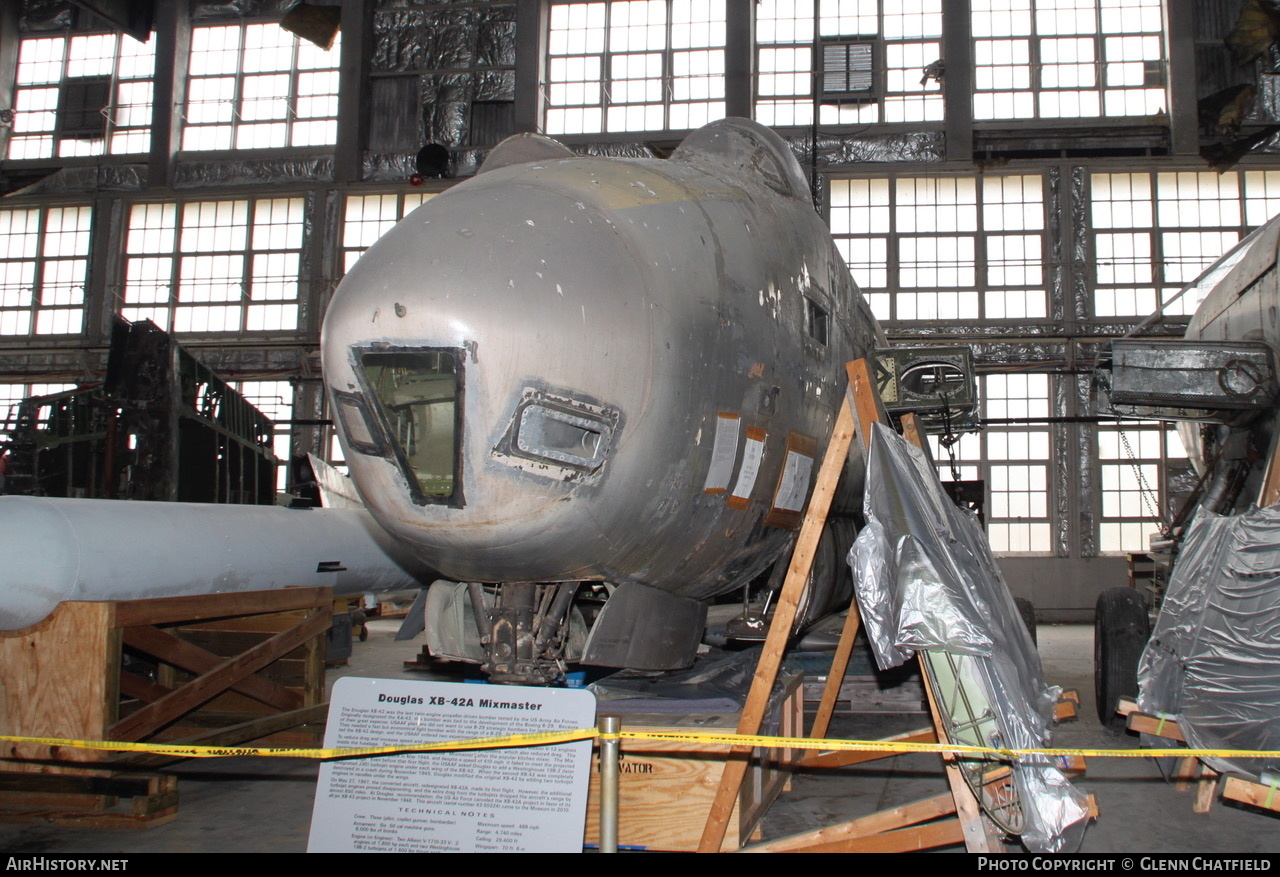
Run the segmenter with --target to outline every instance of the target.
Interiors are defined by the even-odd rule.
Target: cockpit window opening
[[[828,346],[829,332],[829,315],[828,310],[812,298],[805,296],[804,330],[807,336],[824,347]]]
[[[343,433],[353,450],[370,456],[387,456],[387,448],[381,429],[369,410],[364,398],[359,394],[350,393],[334,390],[334,406],[340,420]]]
[[[407,476],[415,502],[461,504],[461,437],[462,353],[454,349],[365,349],[355,351],[360,372],[385,429],[387,442]]]

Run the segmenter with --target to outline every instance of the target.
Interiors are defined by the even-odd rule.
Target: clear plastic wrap
[[[949,501],[924,453],[878,423],[873,428],[864,507],[867,522],[849,554],[863,621],[879,665],[884,669],[904,662],[915,650],[944,667],[953,681],[946,684],[965,688],[962,699],[982,721],[984,743],[1012,748],[1041,748],[1049,745],[1054,707],[1059,691],[1045,683],[1038,655],[975,518]],[[1023,825],[1020,835],[1028,849],[1039,852],[1073,851],[1079,847],[1087,820],[1086,796],[1077,791],[1048,757],[1026,757],[1012,765]],[[938,701],[955,702],[940,691]]]
[[[1145,712],[1175,716],[1188,744],[1194,748],[1280,750],[1280,505],[1223,518],[1202,509],[1190,527],[1139,669],[1139,706]],[[1280,770],[1280,758],[1232,760],[1208,759],[1215,770],[1242,772],[1253,775]]]

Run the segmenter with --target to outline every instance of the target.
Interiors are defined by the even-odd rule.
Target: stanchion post
[[[620,741],[617,736],[620,729],[620,719],[615,716],[605,716],[598,719],[598,729],[601,734],[599,764],[600,775],[599,788],[600,792],[599,805],[599,852],[604,853],[617,853],[618,829],[619,762]]]

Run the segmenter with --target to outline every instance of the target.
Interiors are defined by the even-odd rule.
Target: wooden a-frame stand
[[[757,735],[792,630],[798,606],[839,479],[856,433],[866,459],[873,422],[889,423],[865,360],[847,363],[848,386],[800,530],[792,558],[737,729],[739,734]],[[750,847],[752,851],[888,852],[918,850],[963,842],[969,852],[1001,853],[1003,832],[982,813],[977,800],[952,757],[943,757],[949,793],[812,832]],[[727,763],[699,845],[699,853],[720,850],[728,820],[745,775],[747,747],[735,748]],[[860,622],[856,602],[851,604],[810,736],[818,739],[826,735]],[[947,740],[942,716],[935,701],[926,661],[919,661],[934,727],[896,737],[892,741],[934,742]],[[802,761],[801,766],[839,766],[890,757],[895,753],[863,752],[819,753]],[[923,449],[923,435],[913,414],[903,417],[903,435]]]

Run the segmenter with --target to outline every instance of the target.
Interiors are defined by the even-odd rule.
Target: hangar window
[[[1043,267],[1045,227],[1043,181],[1040,175],[984,176],[980,178],[944,177],[844,180],[831,181],[829,222],[838,246],[877,318],[884,322],[955,320],[1022,320],[1046,318],[1048,305],[1047,278]]]
[[[1259,225],[1280,211],[1280,171],[1221,172],[1190,171],[1153,173],[1095,173],[1089,178],[1094,274],[1094,312],[1098,317],[1144,317],[1156,310],[1157,302],[1167,302],[1255,226]],[[1190,315],[1199,304],[1199,298],[1189,293],[1171,304],[1165,312],[1171,315]]]
[[[128,320],[150,319],[166,330],[181,332],[291,331],[298,327],[299,278],[303,275],[304,216],[305,202],[300,198],[262,198],[241,200],[135,204],[130,211],[126,235],[121,314]]]
[[[883,0],[761,0],[756,5],[756,49],[755,118],[766,125],[856,124],[942,120],[944,111],[939,77],[927,71],[936,71],[941,57],[942,0],[906,0],[900,3]],[[822,76],[814,76],[815,62]]]
[[[0,336],[59,335],[80,334],[83,330],[92,209],[89,205],[0,211]]]
[[[329,145],[336,141],[340,37],[328,51],[298,38],[273,23],[198,27],[192,30],[182,141],[183,150],[251,149]]]
[[[1043,374],[992,374],[980,377],[983,418],[991,421],[981,433],[964,433],[955,449],[961,480],[985,480],[987,496],[985,510],[987,530],[992,548],[997,554],[1044,554],[1052,552],[1050,471],[1052,462],[1049,427],[1042,421],[1050,415],[1050,376]],[[931,449],[943,481],[951,480],[950,457],[934,435],[930,437]]]
[[[995,119],[1151,116],[1167,112],[1162,0],[973,0],[971,5],[974,67],[974,118],[980,120]]]
[[[145,152],[149,150],[153,93],[154,43],[139,43],[131,37],[117,34],[85,35],[23,38],[20,43],[13,100],[14,120],[7,156],[11,160]]]
[[[284,492],[287,488],[288,469],[291,453],[291,427],[289,423],[293,417],[294,397],[292,384],[286,380],[255,380],[230,381],[231,386],[243,395],[250,404],[257,408],[274,423],[272,441],[273,452],[277,461],[277,491]]]
[[[1144,552],[1149,550],[1149,537],[1176,513],[1176,498],[1170,489],[1171,475],[1182,475],[1184,481],[1194,483],[1194,477],[1179,435],[1172,426],[1156,423],[1127,423],[1123,426],[1099,426],[1098,437],[1101,487],[1098,547],[1101,553]]]
[[[725,116],[725,0],[608,0],[604,2],[551,4],[548,42],[545,131],[550,134],[562,134],[693,129]]]
[[[433,193],[353,195],[347,197],[342,229],[343,273],[349,271],[360,255],[402,218],[432,197]]]

